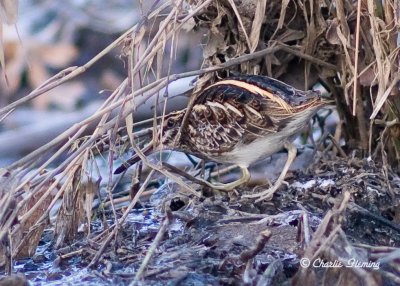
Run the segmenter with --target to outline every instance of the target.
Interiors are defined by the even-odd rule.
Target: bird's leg
[[[242,175],[241,178],[233,182],[224,184],[220,183],[213,184],[206,181],[204,181],[209,187],[215,189],[215,190],[226,191],[230,191],[237,187],[238,186],[249,181],[250,177],[250,173],[246,167],[239,166],[241,170]]]
[[[288,153],[288,157],[283,169],[279,177],[275,183],[272,187],[266,190],[259,193],[247,195],[243,195],[243,197],[250,198],[259,198],[255,201],[258,202],[265,199],[269,200],[272,199],[273,195],[278,189],[281,186],[288,171],[290,166],[294,160],[296,156],[297,150],[295,146],[287,140],[284,144],[285,149],[287,149]]]

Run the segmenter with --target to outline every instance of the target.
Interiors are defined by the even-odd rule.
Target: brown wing
[[[214,155],[233,150],[237,144],[245,143],[249,143],[258,138],[277,131],[279,125],[270,117],[269,113],[276,109],[283,109],[280,105],[271,100],[254,91],[250,91],[243,86],[232,84],[232,80],[219,82],[206,89],[196,100],[192,110],[185,132],[190,132],[186,139],[184,133],[182,139],[191,150],[196,149],[203,154]],[[284,108],[290,108],[286,104]]]

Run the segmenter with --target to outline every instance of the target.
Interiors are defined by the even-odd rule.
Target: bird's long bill
[[[114,174],[119,174],[123,172],[128,169],[128,168],[141,160],[140,156],[138,154],[134,154],[134,155],[120,166],[114,171]],[[143,155],[147,156],[151,154],[156,151],[157,148],[154,148],[153,139],[151,142],[144,147],[141,151],[143,154]]]

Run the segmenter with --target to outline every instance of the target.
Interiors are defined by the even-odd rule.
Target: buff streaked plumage
[[[171,149],[186,152],[197,156],[201,158],[223,163],[235,164],[242,168],[243,175],[249,177],[247,167],[256,160],[269,156],[283,148],[291,149],[289,156],[293,157],[293,149],[290,143],[319,109],[329,103],[316,92],[312,91],[300,91],[278,80],[263,76],[243,75],[223,79],[205,88],[196,98],[185,126],[181,126],[186,109],[172,113],[166,116],[162,128],[162,140],[160,149]],[[132,160],[118,170],[119,172],[132,162]],[[176,141],[179,129],[183,133]],[[232,182],[227,188],[236,187]]]

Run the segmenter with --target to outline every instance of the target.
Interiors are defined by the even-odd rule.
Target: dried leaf
[[[392,90],[397,84],[400,80],[400,74],[397,74],[390,85],[389,86],[381,97],[378,98],[375,104],[374,109],[370,117],[371,120],[374,119],[386,101]]]
[[[258,1],[254,19],[253,21],[252,28],[250,35],[250,39],[251,47],[250,51],[253,52],[256,50],[260,37],[260,33],[262,25],[264,20],[266,8],[266,0],[261,0],[259,1]]]
[[[373,86],[377,84],[376,77],[376,75],[372,67],[370,67],[363,71],[361,72],[359,76],[359,83],[363,86]]]
[[[287,7],[289,3],[289,0],[283,0],[282,3],[280,14],[280,15],[277,28],[278,30],[282,28],[283,26],[284,21],[286,13]]]
[[[99,182],[88,181],[84,186],[83,189],[85,201],[84,202],[84,209],[86,214],[88,235],[89,233],[90,235],[90,226],[92,214],[93,201],[96,194],[98,192],[100,180]]]
[[[302,31],[289,29],[285,29],[285,30],[282,34],[277,37],[278,41],[284,43],[295,41],[302,39],[305,37],[305,33]]]
[[[207,44],[204,48],[203,50],[203,54],[204,58],[208,58],[213,56],[219,52],[226,50],[228,46],[225,42],[223,37],[220,33],[216,34],[211,32],[209,40]]]
[[[55,247],[59,247],[67,242],[72,241],[75,237],[78,232],[79,226],[86,221],[84,206],[84,188],[81,181],[81,170],[79,166],[72,170],[71,173],[72,179],[68,181],[64,192],[63,198],[63,202],[58,214],[56,223],[55,228],[55,232],[56,240]]]
[[[336,17],[334,20],[330,21],[329,25],[326,32],[325,37],[330,44],[336,45],[340,45],[341,43],[340,39],[337,32],[337,29],[339,25],[339,21]]]
[[[40,204],[36,208],[28,218],[28,219],[21,223],[21,227],[15,232],[12,238],[13,240],[13,258],[20,258],[31,257],[35,253],[43,232],[48,223],[48,215],[47,211],[56,193],[52,193],[43,200],[42,198],[48,189],[48,186],[54,182],[50,182],[50,183],[38,192],[33,195],[27,202],[19,212],[19,216],[22,216],[32,209],[38,203]],[[39,221],[44,214],[47,218]],[[39,200],[42,200],[40,203]]]
[[[243,22],[239,12],[237,8],[235,2],[234,4],[234,0],[228,0],[228,1],[232,8],[242,29],[245,36],[248,47],[251,48],[251,46],[252,46],[246,30],[243,24]]]
[[[127,116],[125,120],[126,124],[127,133],[129,138],[132,145],[134,144],[133,126],[133,114],[129,114],[131,115]],[[134,106],[134,103],[130,101],[126,103],[126,109],[129,109]]]

